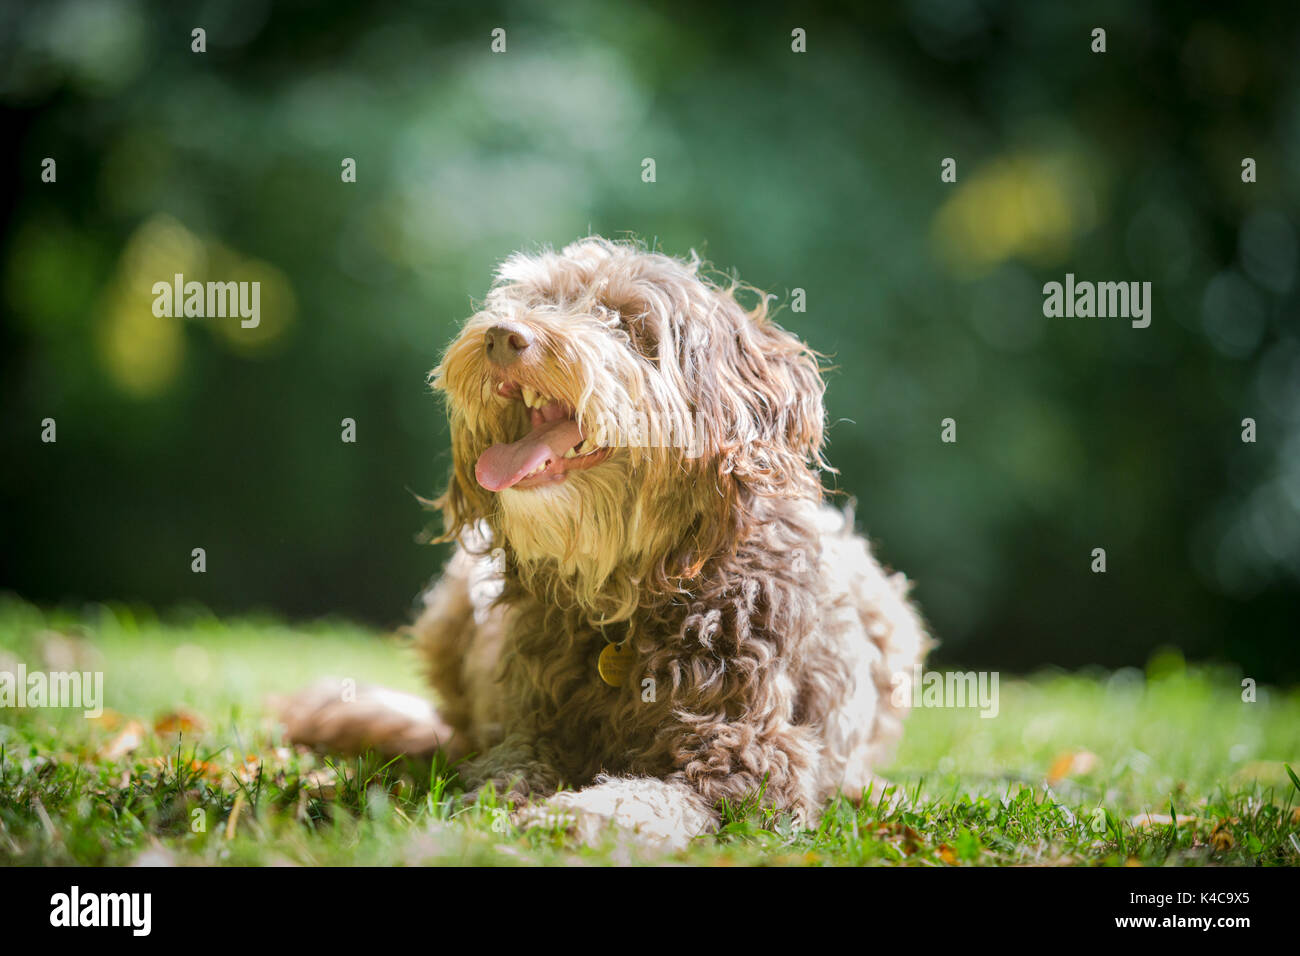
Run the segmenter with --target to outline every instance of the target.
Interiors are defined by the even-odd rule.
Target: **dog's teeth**
[[[527,386],[522,386],[522,394],[525,405],[530,408],[537,407],[538,401],[538,392]]]
[[[564,458],[569,459],[576,457],[578,453],[576,448],[571,448],[565,452],[563,456]]]
[[[587,438],[577,447],[577,455],[585,455],[597,450],[599,446],[595,438]]]

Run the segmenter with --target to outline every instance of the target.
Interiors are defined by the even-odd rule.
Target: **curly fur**
[[[683,261],[627,244],[588,237],[557,252],[512,256],[501,268],[481,310],[467,322],[430,378],[445,398],[451,426],[453,469],[447,492],[436,502],[456,551],[414,628],[438,700],[439,740],[471,787],[492,786],[526,804],[523,823],[546,822],[559,813],[586,840],[610,821],[649,844],[674,848],[717,823],[720,803],[754,797],[812,823],[831,794],[860,795],[901,732],[908,701],[894,692],[894,675],[909,674],[930,644],[901,575],[888,576],[853,529],[852,515],[822,504],[824,383],[815,353],[767,317],[767,296],[745,309],[737,283],[721,286],[702,274],[698,259]],[[510,375],[567,404],[584,431],[614,448],[606,461],[553,485],[489,492],[475,479],[475,462],[491,444],[515,439],[529,427],[523,405],[498,397],[484,346],[486,330],[504,321],[525,327],[536,344],[521,355]],[[636,657],[630,680],[616,689],[599,679],[595,661],[607,641],[627,640]],[[289,709],[292,736],[327,746],[342,736],[316,733],[329,708],[316,703]]]

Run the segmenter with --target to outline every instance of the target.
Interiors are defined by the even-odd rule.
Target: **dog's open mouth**
[[[564,480],[568,472],[589,468],[605,460],[612,449],[601,446],[597,438],[584,435],[571,410],[561,402],[539,393],[530,387],[502,381],[497,387],[497,394],[503,398],[521,401],[527,409],[532,430],[514,442],[493,444],[480,455],[475,466],[476,479],[483,488],[495,492],[510,488],[528,488]]]

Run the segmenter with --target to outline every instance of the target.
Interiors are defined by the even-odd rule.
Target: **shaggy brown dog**
[[[823,382],[814,352],[768,319],[765,296],[752,311],[700,274],[699,260],[686,261],[591,237],[555,253],[513,256],[502,267],[481,311],[468,321],[431,377],[446,399],[452,434],[453,476],[438,504],[457,549],[414,629],[439,701],[436,714],[374,690],[344,702],[334,687],[303,694],[284,711],[293,739],[340,749],[445,750],[469,788],[488,785],[526,805],[518,817],[526,825],[561,817],[583,839],[594,840],[613,822],[652,846],[677,847],[717,825],[719,804],[754,797],[810,825],[833,793],[859,797],[900,733],[911,675],[929,643],[901,575],[887,576],[852,527],[852,516],[822,505]]]

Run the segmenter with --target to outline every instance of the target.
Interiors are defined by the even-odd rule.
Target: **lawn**
[[[200,610],[160,618],[141,608],[97,606],[78,613],[41,610],[9,597],[0,601],[0,671],[103,671],[104,713],[90,720],[79,710],[0,707],[0,863],[114,865],[132,863],[316,865],[626,863],[638,856],[612,838],[603,849],[574,848],[559,832],[517,831],[499,805],[462,805],[453,768],[412,761],[344,760],[293,749],[279,740],[267,706],[269,698],[330,674],[418,692],[412,652],[399,639],[336,621],[295,627],[267,619],[222,620]],[[1002,676],[999,714],[988,720],[973,709],[915,710],[894,763],[881,771],[890,786],[869,794],[860,809],[843,799],[831,805],[816,830],[797,830],[788,816],[765,810],[758,795],[744,806],[724,807],[725,827],[673,859],[696,864],[1065,865],[1300,865],[1300,786],[1287,767],[1300,767],[1300,691],[1260,686],[1252,703],[1243,700],[1240,674],[1185,665],[1176,653],[1166,651],[1138,672]]]

